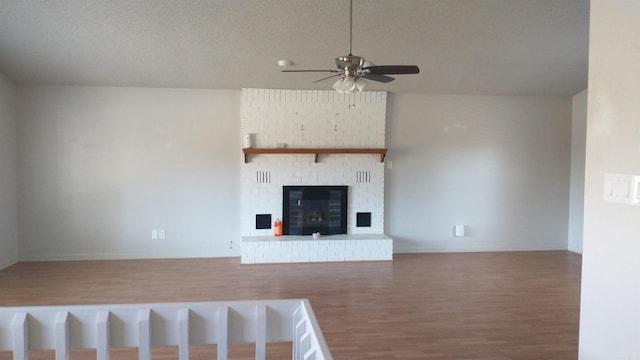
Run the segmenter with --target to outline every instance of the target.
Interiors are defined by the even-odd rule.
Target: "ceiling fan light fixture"
[[[355,82],[356,87],[358,91],[362,91],[367,85],[367,81],[359,77],[358,77]]]
[[[338,93],[343,94],[344,94],[345,90],[344,85],[344,77],[342,77],[337,80],[336,81],[332,86]]]
[[[367,82],[363,79],[359,77],[352,75],[348,75],[346,76],[341,76],[332,86],[338,93],[343,94],[348,94],[356,91],[360,92],[367,86]]]
[[[343,88],[346,93],[349,93],[355,90],[356,88],[356,83],[355,79],[351,76],[346,76],[343,82]]]

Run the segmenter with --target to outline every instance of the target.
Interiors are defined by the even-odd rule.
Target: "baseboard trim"
[[[102,253],[91,253],[87,254],[34,254],[23,256],[13,262],[5,263],[0,263],[0,270],[8,267],[20,261],[32,262],[45,261],[80,261],[103,260],[172,259],[207,258],[240,258],[240,254],[227,254],[223,255],[215,254],[191,253],[172,254],[168,256],[165,254],[156,254],[134,253],[130,254]],[[442,247],[432,247],[404,248],[394,245],[393,254],[412,253],[447,253],[470,252],[493,252],[538,251],[570,251],[581,255],[581,253],[566,248],[556,247],[506,247],[502,246],[476,247],[462,247],[458,248]]]
[[[197,253],[191,253],[173,254],[170,256],[163,254],[140,254],[136,253],[130,254],[117,254],[109,253],[107,254],[60,254],[56,255],[44,254],[34,254],[21,257],[20,261],[30,262],[49,261],[80,261],[103,260],[134,260],[157,259],[180,259],[203,258],[239,258],[241,255],[220,255]]]
[[[447,253],[470,252],[506,252],[529,251],[568,251],[568,248],[558,247],[512,247],[496,246],[480,247],[482,246],[475,247],[469,246],[456,248],[448,247],[431,247],[409,248],[404,248],[394,245],[394,253]]]
[[[3,263],[0,263],[0,271],[13,265],[17,263],[18,263],[18,259],[16,259],[11,261]]]
[[[582,251],[574,248],[568,248],[567,250],[574,253],[582,255]]]

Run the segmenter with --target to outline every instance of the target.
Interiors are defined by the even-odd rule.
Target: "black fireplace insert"
[[[347,234],[347,197],[348,186],[283,186],[283,235],[309,235],[317,232],[323,235],[342,234]]]

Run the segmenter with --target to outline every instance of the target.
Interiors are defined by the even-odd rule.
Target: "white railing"
[[[305,299],[288,300],[214,302],[138,304],[25,307],[0,307],[0,352],[12,351],[14,360],[28,360],[30,350],[54,350],[56,360],[69,360],[70,349],[96,349],[97,360],[108,360],[110,348],[138,347],[138,359],[151,359],[151,348],[157,346],[178,346],[179,360],[189,359],[189,345],[216,345],[217,359],[227,359],[228,345],[234,343],[255,343],[255,359],[265,359],[267,342],[292,342],[292,359],[317,360],[328,360],[332,358],[309,302]]]

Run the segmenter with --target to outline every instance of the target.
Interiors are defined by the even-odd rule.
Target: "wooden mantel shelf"
[[[243,148],[244,158],[244,162],[248,163],[248,155],[255,154],[315,154],[314,160],[317,164],[319,154],[376,154],[380,156],[380,161],[384,162],[387,150],[386,148]]]

